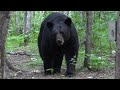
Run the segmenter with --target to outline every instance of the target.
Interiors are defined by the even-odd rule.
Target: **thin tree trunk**
[[[90,61],[91,47],[91,38],[92,24],[92,11],[86,11],[86,36],[85,49],[85,54],[84,67],[88,67],[86,68],[90,69],[89,65]]]
[[[84,24],[83,21],[84,17],[83,16],[83,11],[80,11],[80,20],[81,24],[80,25],[83,30],[84,25],[82,24]]]
[[[19,11],[16,11],[16,32],[18,36],[20,33],[20,25],[19,22],[20,24],[19,15]]]
[[[5,69],[5,57],[6,59],[5,50],[5,44],[8,31],[9,25],[10,15],[9,17],[10,11],[0,11],[0,52],[1,56],[0,54],[1,64],[1,72],[2,76],[1,77],[2,79],[6,78]]]
[[[25,37],[24,40],[24,46],[27,46],[28,44],[29,38],[29,34],[31,27],[30,23],[31,24],[30,20],[31,22],[31,16],[30,11],[25,11],[24,20],[24,25],[23,32]]]
[[[115,69],[115,77],[116,79],[120,79],[120,11],[118,11],[118,15],[117,24],[117,38],[116,45],[117,47],[116,56]]]
[[[0,78],[5,79],[6,77],[6,72],[5,74],[6,70],[7,67],[12,70],[16,71],[20,70],[15,68],[14,68],[10,62],[6,59],[5,48],[5,44],[7,36],[9,26],[10,16],[10,11],[0,11],[0,62],[1,60],[0,65]]]

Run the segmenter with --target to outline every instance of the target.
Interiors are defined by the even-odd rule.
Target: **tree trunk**
[[[18,36],[20,33],[20,25],[19,22],[20,24],[19,15],[19,11],[16,11],[16,32]]]
[[[23,32],[25,37],[24,40],[24,46],[27,46],[28,44],[29,38],[29,34],[31,27],[31,21],[30,23],[31,19],[31,15],[30,11],[25,11],[24,20],[24,25]]]
[[[5,57],[6,59],[5,50],[5,44],[8,31],[9,25],[10,16],[9,15],[10,11],[0,11],[0,54],[1,68],[1,78],[4,79],[6,77],[5,72]]]
[[[90,69],[89,64],[90,60],[91,48],[91,38],[92,24],[92,11],[86,11],[86,35],[85,48],[85,54],[84,67],[88,67],[86,68]]]
[[[84,23],[84,15],[83,17],[84,13],[83,15],[84,11],[80,11],[80,23],[81,21],[80,25],[81,29],[84,29],[85,28]]]
[[[17,69],[13,67],[11,63],[7,60],[5,52],[5,44],[7,36],[9,26],[10,16],[10,11],[0,11],[0,62],[1,60],[0,65],[0,78],[5,79],[6,77],[6,72],[5,74],[6,70],[7,67],[12,70],[16,71],[20,71],[20,69]],[[21,71],[23,71],[22,69]]]
[[[117,38],[116,45],[117,47],[116,56],[115,69],[115,79],[120,79],[120,11],[118,11],[118,15],[117,24]]]
[[[82,26],[83,22],[82,24],[83,18],[83,13],[82,15],[83,11],[80,11],[80,20],[81,24],[80,25],[82,29],[83,25]]]

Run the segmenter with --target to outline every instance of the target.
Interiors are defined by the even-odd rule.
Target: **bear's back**
[[[46,17],[44,21],[43,22],[45,25],[47,22],[60,21],[66,21],[64,20],[68,17],[67,16],[61,13],[57,12],[54,12],[52,13]]]

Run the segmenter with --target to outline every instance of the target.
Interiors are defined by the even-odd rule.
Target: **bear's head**
[[[58,46],[62,46],[65,42],[65,41],[69,40],[70,36],[71,23],[73,22],[71,20],[68,16],[66,19],[62,20],[55,20],[48,22],[47,21],[47,26],[49,29],[51,33],[52,39],[53,37],[55,41]]]

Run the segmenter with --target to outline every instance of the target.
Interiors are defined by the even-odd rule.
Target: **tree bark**
[[[85,56],[84,63],[84,67],[88,67],[86,68],[90,69],[89,65],[90,66],[89,64],[90,62],[91,46],[91,38],[92,24],[92,11],[86,11],[86,35],[85,48]]]
[[[10,11],[0,11],[0,57],[1,61],[0,59],[1,63],[1,78],[4,79],[6,77],[5,72],[5,56],[6,58],[5,49],[5,44],[8,31],[9,25],[10,15],[9,17]]]
[[[80,11],[80,20],[81,24],[80,25],[82,29],[83,26],[83,13],[82,15],[83,11]]]
[[[25,37],[24,38],[24,46],[27,46],[28,44],[29,38],[29,34],[31,27],[31,21],[30,23],[31,19],[31,15],[30,11],[25,11],[24,20],[24,22],[23,33]]]
[[[20,26],[19,21],[20,23],[19,16],[19,11],[16,11],[16,32],[18,36],[20,33]]]
[[[118,15],[117,24],[117,36],[116,47],[117,45],[116,55],[115,68],[115,79],[120,79],[120,11],[118,11]]]
[[[11,65],[11,63],[6,59],[5,48],[5,44],[6,40],[9,27],[10,15],[10,11],[0,11],[0,62],[1,60],[0,65],[0,78],[5,79],[6,77],[6,72],[5,74],[6,70],[7,67],[12,70],[16,71],[20,70],[15,68]]]

